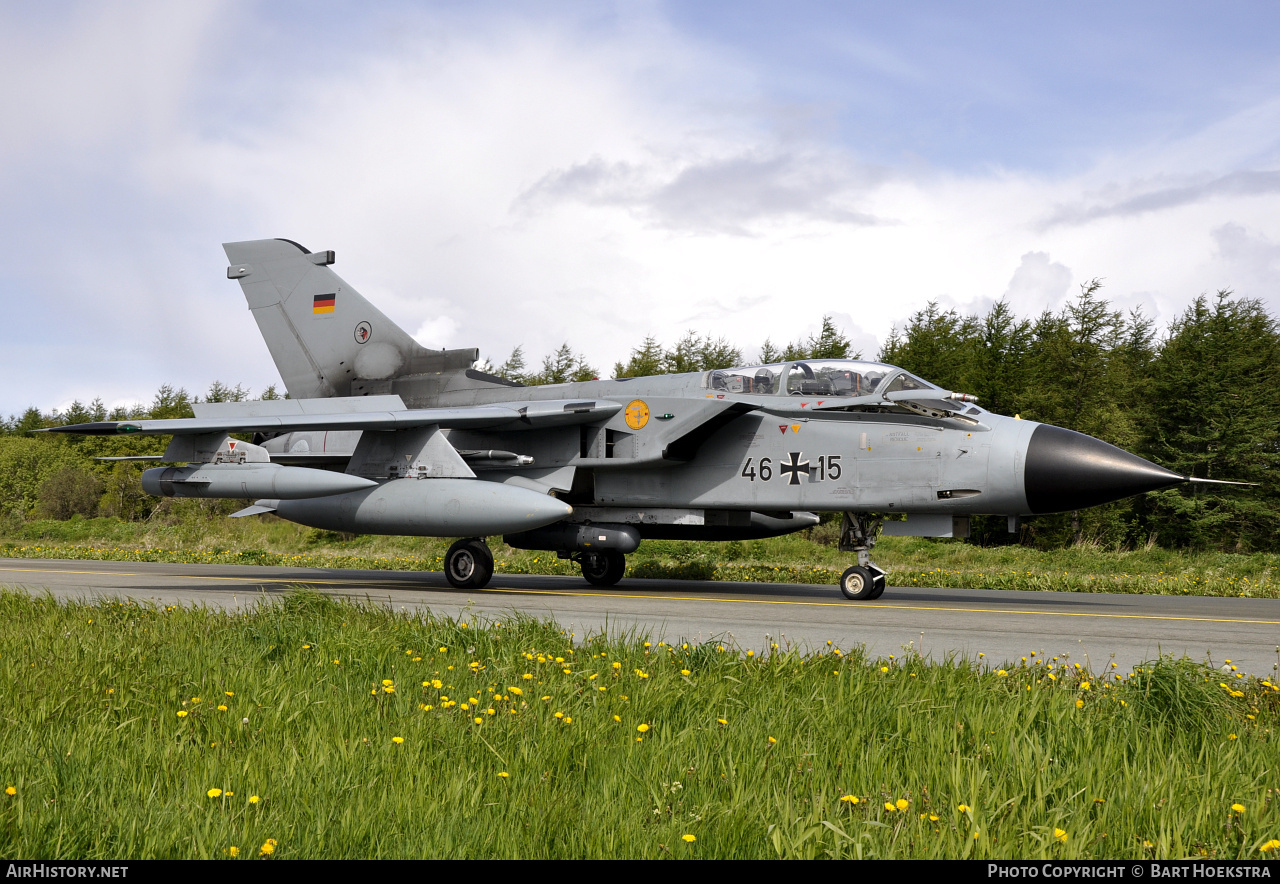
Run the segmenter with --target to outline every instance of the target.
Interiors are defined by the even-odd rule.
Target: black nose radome
[[[1028,446],[1025,464],[1024,485],[1028,505],[1032,513],[1054,513],[1085,508],[1186,482],[1184,477],[1096,438],[1055,426],[1042,424],[1035,429]]]

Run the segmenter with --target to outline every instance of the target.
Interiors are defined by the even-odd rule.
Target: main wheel
[[[459,589],[476,589],[484,587],[492,576],[494,564],[493,556],[486,543],[477,537],[457,541],[450,548],[445,557],[445,575],[450,584]]]
[[[593,585],[604,587],[616,585],[624,576],[626,568],[625,555],[615,550],[604,551],[585,554],[581,559],[580,563],[584,578]]]
[[[839,581],[839,586],[843,595],[849,600],[870,600],[875,598],[876,584],[872,574],[869,570],[860,566],[852,566],[843,573]]]

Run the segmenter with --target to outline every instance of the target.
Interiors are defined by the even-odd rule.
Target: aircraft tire
[[[615,550],[607,550],[584,555],[580,562],[584,578],[593,585],[603,587],[614,586],[621,580],[625,573],[626,567],[625,555]]]
[[[842,593],[848,600],[870,600],[875,599],[876,583],[870,571],[860,566],[852,566],[843,573],[839,581],[839,586]]]
[[[868,596],[868,600],[875,600],[881,597],[886,589],[887,583],[885,576],[879,575],[874,578],[873,583],[873,591],[872,595]]]
[[[451,585],[460,589],[477,589],[486,586],[493,574],[494,562],[492,554],[486,543],[478,538],[469,538],[455,542],[446,553],[444,564],[446,578]]]

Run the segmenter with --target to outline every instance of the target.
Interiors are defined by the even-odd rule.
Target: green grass
[[[131,523],[115,519],[10,521],[0,525],[0,557],[91,559],[439,571],[450,540],[372,535],[351,536],[309,529],[271,517],[228,519],[199,501],[181,501],[169,521]],[[1086,545],[1048,552],[1019,546],[984,548],[958,541],[884,537],[875,550],[875,560],[889,571],[890,585],[1027,590],[1228,596],[1280,598],[1280,554],[1190,553],[1159,549],[1118,550]],[[760,541],[716,543],[645,541],[629,559],[629,576],[674,579],[784,582],[833,585],[854,556],[836,550],[831,525],[813,531]],[[514,550],[492,537],[498,573],[578,574],[578,567],[549,553]]]
[[[1188,661],[1160,660],[1129,674],[1089,673],[1037,654],[988,672],[960,661],[929,665],[912,654],[872,662],[856,651],[801,654],[789,648],[647,644],[642,636],[568,636],[552,624],[519,618],[496,623],[400,614],[298,591],[281,603],[238,614],[113,602],[88,605],[2,592],[0,643],[0,787],[0,855],[48,858],[228,857],[232,845],[249,860],[272,838],[275,857],[736,857],[1263,857],[1262,847],[1280,836],[1280,791],[1275,790],[1280,691],[1269,682],[1220,674]]]

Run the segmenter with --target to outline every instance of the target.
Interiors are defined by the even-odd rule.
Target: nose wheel
[[[878,599],[886,589],[886,572],[871,561],[870,550],[874,547],[882,520],[860,513],[844,512],[839,550],[856,552],[859,564],[849,568],[841,575],[838,584],[843,595],[850,600],[868,601]]]
[[[493,574],[494,560],[491,552],[485,541],[479,538],[469,538],[455,542],[446,553],[444,564],[446,578],[451,585],[460,589],[477,589],[486,586]]]
[[[883,571],[872,565],[867,567],[861,566],[853,566],[846,570],[842,575],[839,581],[839,586],[842,593],[849,600],[875,600],[883,594],[886,584],[886,578]]]

